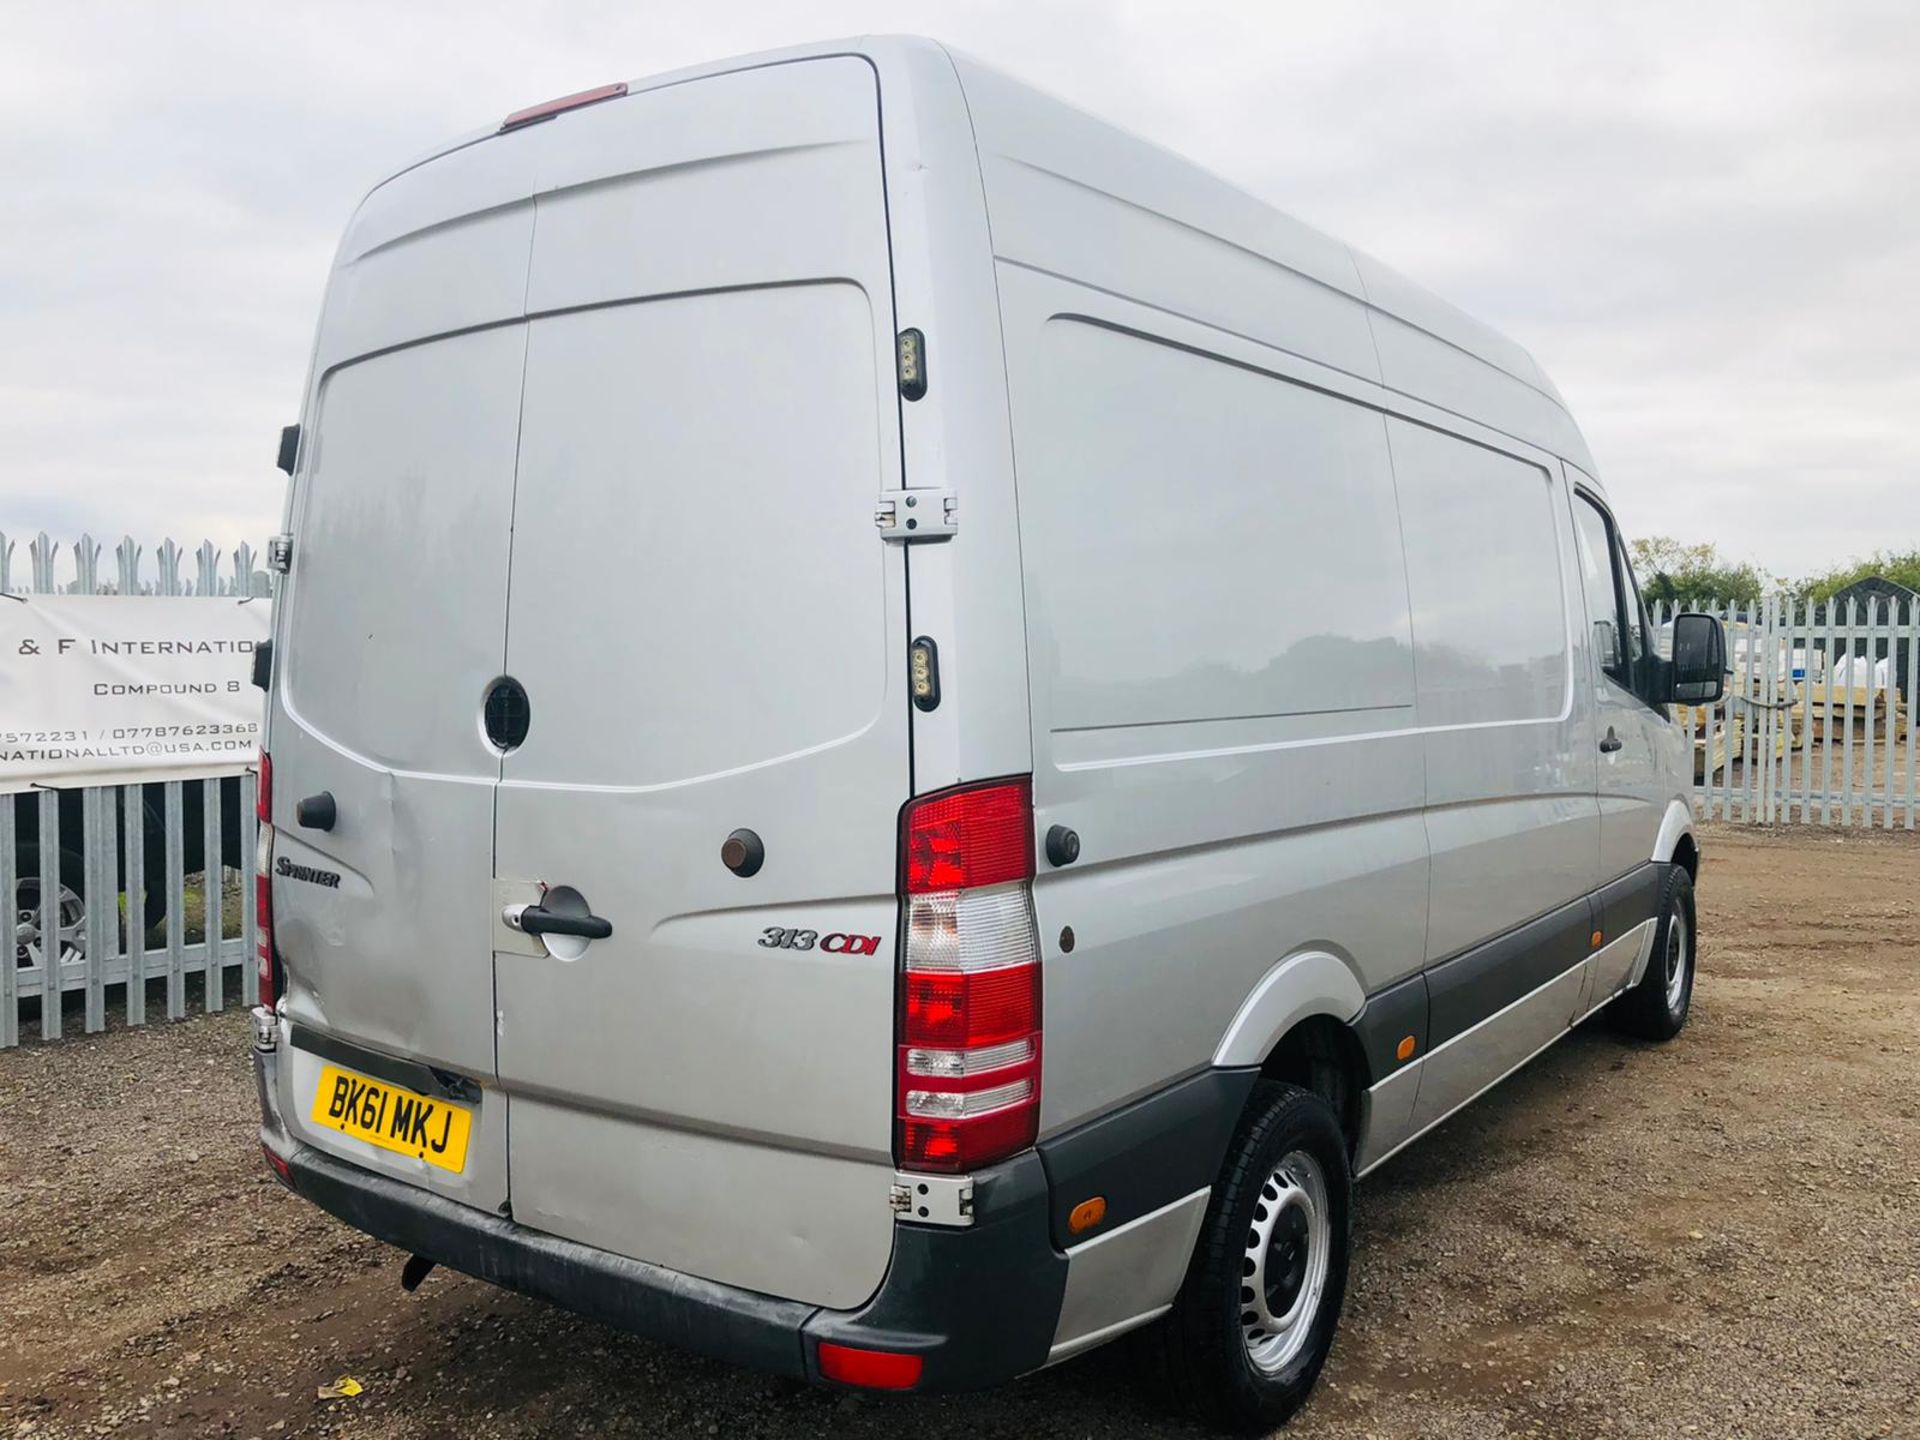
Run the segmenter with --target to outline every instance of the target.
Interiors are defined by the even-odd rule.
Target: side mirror
[[[1707,705],[1720,701],[1725,691],[1726,653],[1724,629],[1720,621],[1710,616],[1696,613],[1682,613],[1674,619],[1672,633],[1672,656],[1669,672],[1669,697],[1672,702],[1694,705]]]

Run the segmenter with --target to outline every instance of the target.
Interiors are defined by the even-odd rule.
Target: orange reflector
[[[1074,1207],[1068,1216],[1068,1226],[1070,1233],[1077,1234],[1097,1226],[1104,1220],[1106,1212],[1106,1203],[1104,1197],[1096,1196],[1082,1202]]]
[[[1603,941],[1603,933],[1599,930],[1594,930],[1591,935],[1590,940],[1591,947],[1596,949],[1600,947]]]
[[[1408,1035],[1399,1042],[1396,1052],[1398,1060],[1404,1062],[1412,1057],[1417,1047],[1416,1037]]]
[[[920,1355],[878,1351],[821,1342],[817,1350],[820,1372],[824,1378],[844,1384],[876,1389],[901,1390],[912,1388],[921,1376],[923,1360]]]

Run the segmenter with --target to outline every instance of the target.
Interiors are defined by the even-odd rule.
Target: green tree
[[[1669,603],[1677,608],[1712,601],[1747,604],[1759,600],[1771,587],[1770,578],[1751,563],[1734,564],[1721,558],[1712,542],[1688,545],[1663,535],[1631,541],[1630,547],[1634,568],[1648,604]]]
[[[1868,576],[1879,575],[1914,590],[1920,590],[1920,548],[1903,552],[1879,551],[1866,558],[1800,581],[1793,589],[1804,598],[1816,601],[1829,599],[1842,588]]]

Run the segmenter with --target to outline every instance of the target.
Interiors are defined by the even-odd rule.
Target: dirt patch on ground
[[[1920,853],[1914,837],[1711,829],[1701,892],[1702,966],[1691,1026],[1672,1046],[1633,1045],[1594,1027],[1571,1038],[1361,1187],[1356,1271],[1341,1335],[1318,1395],[1287,1433],[1304,1437],[1712,1436],[1920,1436]],[[258,1156],[243,1019],[231,1015],[69,1040],[0,1055],[0,1435],[475,1437],[656,1435],[1093,1436],[1199,1433],[1137,1391],[1124,1345],[982,1396],[888,1402],[816,1392],[679,1355],[443,1271],[406,1296],[395,1252],[353,1233],[274,1185]],[[366,1386],[357,1398],[320,1402],[315,1389],[347,1374]]]

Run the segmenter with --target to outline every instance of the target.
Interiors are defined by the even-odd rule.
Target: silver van
[[[440,1263],[687,1349],[830,1385],[933,1391],[995,1384],[1153,1324],[1174,1383],[1219,1424],[1270,1426],[1302,1402],[1329,1351],[1347,1280],[1354,1182],[1599,1010],[1638,1037],[1671,1038],[1688,1016],[1694,949],[1691,754],[1668,706],[1719,694],[1724,640],[1711,619],[1683,615],[1659,654],[1596,469],[1559,396],[1526,353],[1380,266],[1172,156],[927,41],[886,39],[804,48],[593,90],[518,113],[392,175],[353,215],[327,287],[301,420],[282,441],[289,474],[258,852],[264,995],[254,1026],[266,1158],[296,1193],[408,1254],[407,1285]]]

